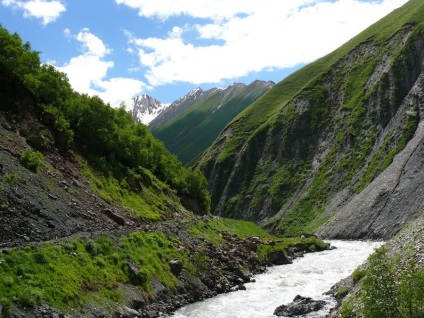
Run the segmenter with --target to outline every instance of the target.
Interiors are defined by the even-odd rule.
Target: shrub
[[[16,186],[18,182],[18,178],[17,178],[16,174],[12,173],[11,174],[7,174],[5,177],[7,183],[12,187]]]
[[[43,297],[42,293],[39,289],[33,288],[28,287],[23,290],[19,296],[19,303],[25,308],[32,308],[40,304],[41,304]]]
[[[357,283],[365,276],[366,272],[365,270],[360,270],[362,269],[359,268],[355,269],[355,270],[352,275],[353,282],[356,284]]]
[[[93,256],[97,254],[98,252],[98,246],[94,241],[90,239],[87,243],[85,249],[86,247],[86,251]]]
[[[402,268],[399,261],[392,257],[387,256],[385,248],[379,248],[370,258],[370,263],[363,281],[362,298],[364,306],[364,317],[381,318],[405,318],[424,317],[424,305],[422,301],[424,298],[424,268],[410,262],[406,267]]]
[[[21,152],[21,154],[20,161],[23,166],[32,171],[36,173],[37,173],[40,165],[44,157],[43,156],[40,152],[36,151],[34,152],[30,150],[25,150]]]

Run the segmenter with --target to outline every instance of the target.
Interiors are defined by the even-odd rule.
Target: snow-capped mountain
[[[169,104],[163,104],[149,95],[143,94],[144,95],[139,95],[132,98],[132,100],[125,102],[125,110],[131,113],[134,119],[147,125],[162,112],[165,108],[169,106]]]
[[[195,88],[185,95],[179,99],[173,102],[167,107],[165,112],[159,113],[154,119],[150,121],[149,126],[150,130],[161,125],[175,117],[179,114],[190,108],[194,106],[199,98],[205,93],[201,88]]]

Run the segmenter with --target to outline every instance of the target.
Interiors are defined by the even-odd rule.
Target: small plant
[[[18,179],[15,173],[10,173],[5,176],[6,182],[10,185],[8,186],[15,187],[17,185],[18,181]]]
[[[365,276],[366,272],[365,270],[360,270],[362,269],[359,268],[355,269],[355,270],[352,275],[353,282],[356,284],[357,283]]]
[[[40,152],[36,151],[34,152],[30,150],[25,150],[21,152],[21,154],[20,161],[23,166],[32,171],[36,173],[37,173],[40,165],[44,157]]]
[[[349,287],[345,286],[339,286],[337,290],[337,292],[338,296],[343,298],[352,290]]]

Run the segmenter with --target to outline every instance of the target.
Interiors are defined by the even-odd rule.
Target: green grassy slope
[[[266,94],[237,116],[199,160],[198,164],[209,179],[212,201],[212,209],[218,214],[261,222],[266,221],[268,226],[289,235],[305,231],[312,231],[322,224],[329,215],[322,215],[335,195],[347,187],[354,193],[360,191],[391,163],[395,154],[402,150],[415,131],[419,120],[416,107],[412,103],[410,111],[397,115],[403,116],[390,134],[385,130],[420,71],[419,53],[414,51],[419,44],[424,25],[424,2],[416,0],[411,0],[333,52],[296,72],[277,84]],[[380,73],[379,68],[387,67],[388,71]],[[381,64],[388,58],[390,62],[386,65]]]
[[[409,24],[422,24],[424,17],[424,2],[417,0],[410,0],[407,4],[391,13],[382,20],[377,22],[336,50],[329,54],[295,72],[274,86],[266,95],[237,116],[231,123],[233,134],[232,138],[228,140],[220,156],[220,160],[224,160],[226,156],[230,156],[237,149],[257,132],[261,130],[263,125],[269,126],[275,121],[281,109],[306,87],[349,52],[362,43],[368,40],[372,40],[382,43],[389,40],[399,29]]]
[[[194,159],[210,146],[217,136],[228,123],[244,109],[254,102],[267,91],[269,86],[262,82],[255,82],[246,87],[236,84],[235,89],[228,88],[224,90],[218,90],[213,94],[200,99],[197,105],[163,125],[157,128],[152,130],[152,134],[158,139],[163,141],[168,150],[175,154],[182,162],[183,164],[187,164]]]

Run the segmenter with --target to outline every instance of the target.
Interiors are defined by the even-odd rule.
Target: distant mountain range
[[[234,83],[225,88],[213,88],[205,91],[200,88],[194,89],[184,96],[170,104],[163,104],[149,95],[140,95],[125,103],[127,111],[132,114],[134,119],[147,125],[155,137],[161,140],[170,151],[177,155],[183,163],[187,164],[208,148],[221,131],[231,120],[275,85],[273,81],[261,81],[257,80],[248,85],[240,83]]]
[[[165,146],[181,160],[184,164],[188,164],[210,146],[217,136],[234,117],[259,98],[275,85],[275,82],[255,81],[248,85],[238,83],[234,83],[226,88],[215,88],[204,91],[200,88],[196,88],[180,99],[174,102],[160,113],[155,119],[150,122],[149,128],[155,137],[164,142]]]

